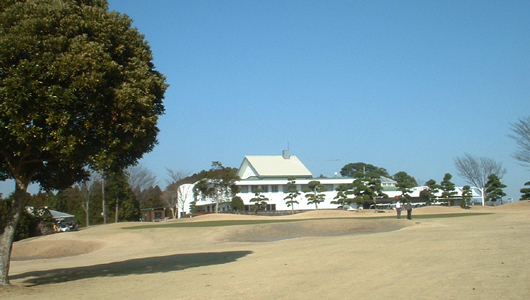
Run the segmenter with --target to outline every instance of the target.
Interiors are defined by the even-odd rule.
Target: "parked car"
[[[79,228],[76,222],[74,221],[59,220],[55,225],[55,231],[58,232],[77,231]]]

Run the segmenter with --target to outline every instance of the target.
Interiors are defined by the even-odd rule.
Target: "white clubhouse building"
[[[337,195],[336,189],[339,185],[352,183],[355,179],[347,177],[316,178],[296,156],[290,155],[288,151],[283,151],[283,155],[257,156],[245,156],[237,174],[240,178],[236,183],[240,188],[240,192],[236,195],[243,199],[245,210],[249,210],[253,203],[249,201],[255,196],[253,190],[258,187],[263,190],[262,194],[267,198],[267,211],[284,211],[293,209],[287,206],[285,198],[287,194],[285,192],[289,177],[296,177],[295,182],[301,195],[296,199],[300,204],[294,204],[294,210],[311,210],[316,209],[315,204],[308,204],[303,192],[310,181],[316,180],[326,187],[325,200],[318,204],[318,209],[337,209],[340,205],[331,203]],[[381,177],[383,192],[389,196],[383,200],[379,198],[377,202],[387,206],[392,203],[396,196],[401,195],[401,192],[396,190],[396,181],[388,178]],[[209,212],[215,212],[216,203],[211,199],[197,201],[195,206],[198,211]],[[183,185],[180,190],[187,191],[184,209],[184,213],[190,213],[189,205],[194,199],[191,185]],[[231,199],[219,202],[219,211],[231,211]],[[409,195],[415,199],[419,199],[420,192],[427,187],[414,187]],[[476,189],[472,189],[474,198],[480,198],[480,194]],[[462,188],[456,188],[457,197],[461,196]]]

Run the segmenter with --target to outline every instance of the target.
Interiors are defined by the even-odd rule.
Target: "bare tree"
[[[530,167],[530,116],[525,118],[521,118],[518,123],[511,124],[512,128],[511,129],[513,133],[508,136],[512,138],[517,142],[518,148],[512,156],[517,160],[524,166]]]
[[[166,168],[169,178],[168,182],[168,186],[162,197],[163,200],[171,210],[173,218],[180,218],[179,210],[181,212],[185,210],[185,206],[186,198],[187,194],[191,192],[193,186],[184,184],[192,182],[186,182],[185,179],[189,177],[189,172],[178,170],[175,171],[168,168]]]
[[[142,166],[138,165],[139,166],[132,166],[126,169],[126,172],[128,176],[128,182],[131,188],[136,194],[137,197],[140,197],[139,193],[143,190],[156,185],[156,176],[148,169]]]
[[[79,185],[80,190],[83,198],[82,203],[82,207],[85,212],[86,216],[86,225],[87,227],[91,224],[89,223],[90,217],[90,209],[89,211],[91,197],[93,188],[95,183],[99,182],[103,179],[100,173],[92,171],[88,180],[84,181],[81,183]]]
[[[481,189],[482,207],[485,203],[485,188],[489,175],[494,174],[501,179],[506,172],[506,169],[502,167],[502,163],[496,161],[490,158],[484,157],[476,157],[466,153],[463,157],[455,157],[454,162],[459,176],[463,177],[467,182],[476,187]]]

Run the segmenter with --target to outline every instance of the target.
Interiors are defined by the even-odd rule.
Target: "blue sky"
[[[159,120],[159,145],[141,161],[141,165],[153,171],[162,187],[166,186],[167,168],[193,173],[210,168],[212,161],[221,161],[225,166],[239,167],[245,155],[277,155],[289,147],[292,155],[297,155],[315,175],[331,176],[349,162],[364,162],[385,168],[392,174],[402,170],[422,181],[433,179],[440,183],[445,173],[453,173],[453,180],[459,187],[467,183],[457,175],[453,159],[466,153],[488,157],[503,163],[507,170],[504,180],[508,197],[520,198],[519,190],[530,178],[530,170],[521,166],[511,157],[517,144],[509,137],[510,125],[530,113],[530,1],[245,1],[109,0],[110,9],[129,15],[151,46],[157,69],[166,75],[169,86],[165,100],[166,114]],[[2,183],[0,191],[7,195],[13,183]]]

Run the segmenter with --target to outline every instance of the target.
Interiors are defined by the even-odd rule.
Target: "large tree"
[[[377,174],[371,173],[371,177],[368,173],[363,177],[357,178],[352,184],[354,199],[353,197],[353,202],[356,202],[359,206],[363,205],[366,201],[371,200],[374,204],[374,208],[376,203],[376,199],[386,196],[388,196],[381,191],[383,190],[379,176]],[[376,177],[372,177],[373,176],[378,176]]]
[[[397,182],[396,185],[397,190],[401,192],[401,196],[400,197],[402,201],[408,201],[409,195],[412,191],[412,188],[416,186],[417,185],[415,179],[404,171],[401,171],[394,174],[393,179]]]
[[[193,178],[200,178],[194,187],[194,194],[196,199],[209,200],[215,202],[215,212],[218,213],[220,203],[230,202],[231,200],[241,189],[235,184],[238,179],[237,173],[238,169],[229,167],[224,167],[220,161],[214,161],[210,170],[206,171],[202,171],[197,175],[190,176]]]
[[[508,135],[516,141],[518,147],[516,151],[513,155],[514,158],[519,161],[522,165],[530,167],[530,116],[518,120],[520,121],[511,125],[511,129],[513,134]]]
[[[502,163],[497,162],[491,158],[483,157],[476,157],[466,153],[463,157],[456,157],[454,160],[455,166],[458,172],[458,175],[465,179],[469,183],[474,186],[481,189],[482,204],[484,207],[486,194],[485,187],[489,175],[494,174],[500,178],[502,178],[506,172],[506,169],[502,167]]]
[[[150,49],[143,36],[132,25],[132,20],[126,15],[108,11],[107,0],[44,0],[22,1],[6,0],[0,2],[0,145],[0,180],[15,179],[15,194],[4,230],[0,240],[0,286],[9,285],[8,273],[13,238],[24,204],[29,183],[38,183],[43,190],[63,189],[87,177],[87,167],[99,171],[121,170],[136,163],[147,152],[151,151],[156,144],[158,116],[165,111],[162,102],[166,87],[164,76],[155,70]]]
[[[340,172],[342,176],[349,177],[353,177],[357,178],[362,177],[366,174],[368,174],[372,177],[390,177],[386,169],[377,167],[373,165],[361,162],[355,163],[350,163],[346,165],[342,168]],[[361,172],[361,175],[357,174]]]

